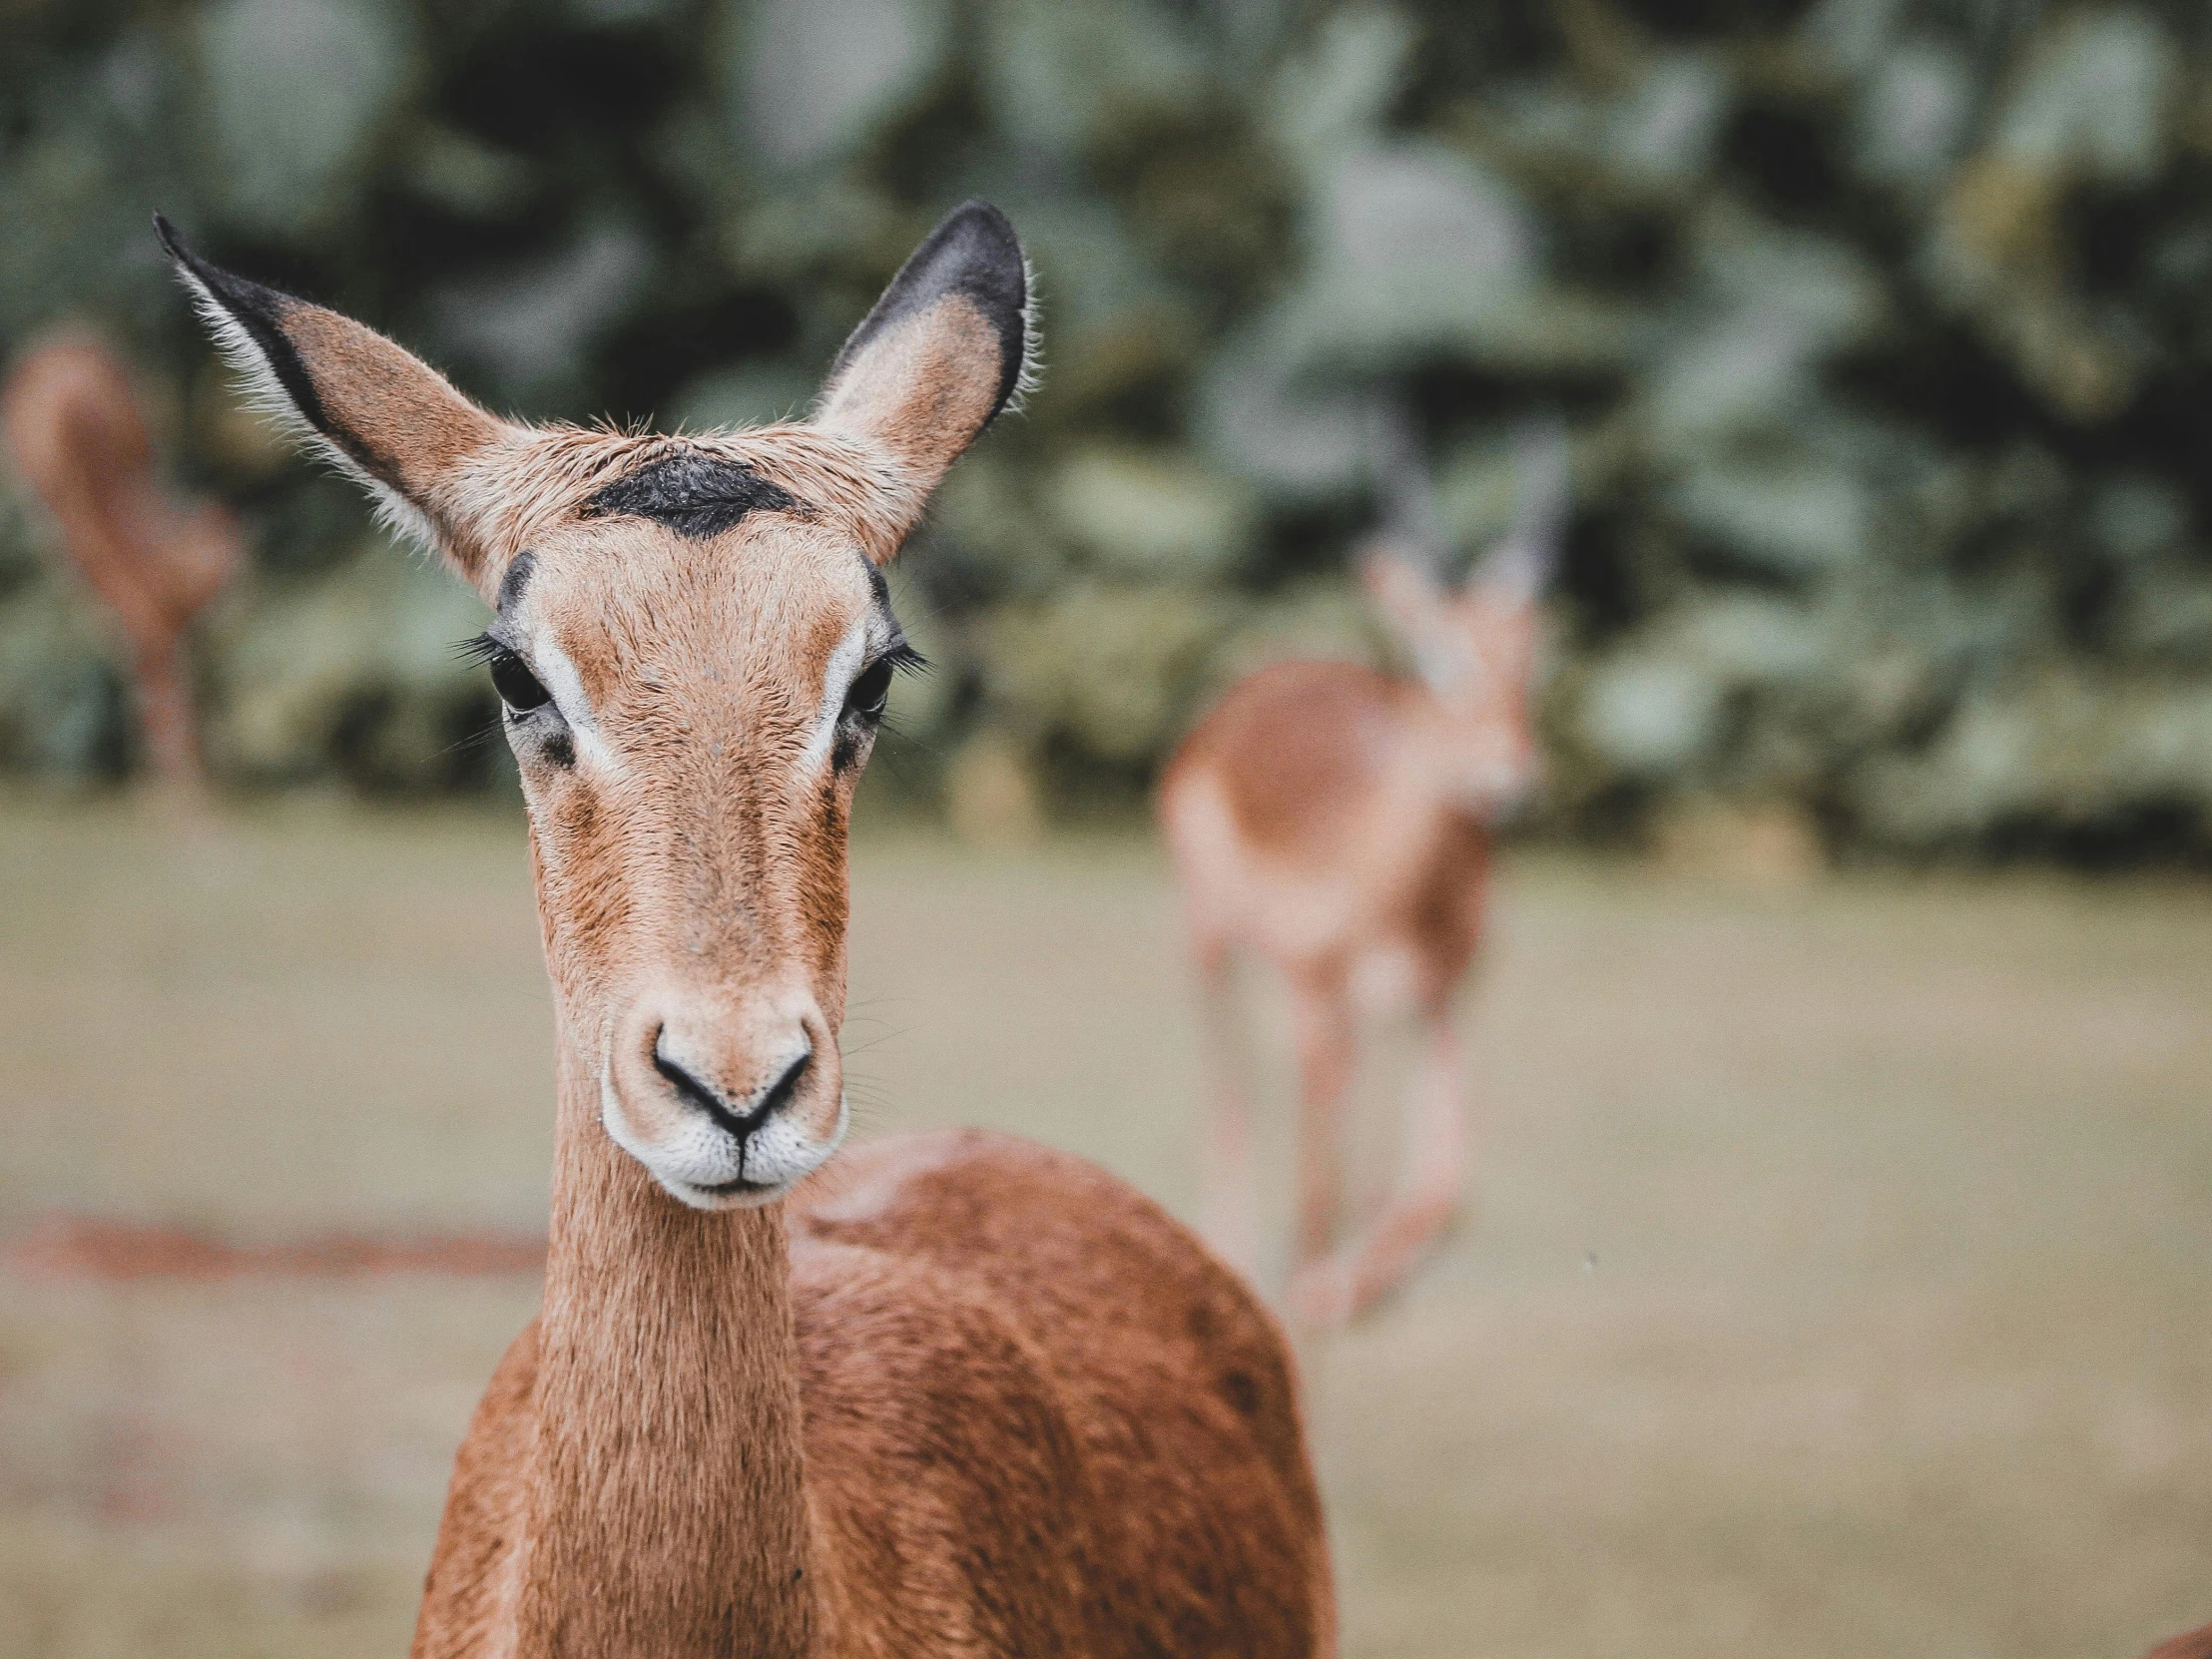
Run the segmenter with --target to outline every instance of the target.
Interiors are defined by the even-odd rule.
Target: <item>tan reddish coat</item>
[[[224,585],[241,561],[241,545],[235,521],[221,506],[181,504],[158,479],[146,425],[127,372],[108,348],[87,336],[64,336],[35,347],[18,362],[0,395],[0,420],[16,470],[53,514],[65,551],[119,624],[130,647],[132,677],[146,752],[155,775],[167,784],[195,791],[201,785],[201,767],[183,644],[187,626]]]
[[[544,1310],[501,1362],[459,1452],[413,1645],[417,1659],[475,1656],[1330,1654],[1335,1630],[1327,1551],[1284,1342],[1235,1277],[1142,1196],[1075,1159],[998,1136],[951,1133],[866,1144],[814,1177],[841,1138],[846,820],[898,636],[873,567],[892,555],[943,471],[1017,389],[1027,337],[1026,278],[1010,227],[972,203],[926,241],[840,355],[813,422],[687,439],[523,427],[485,415],[417,361],[365,328],[173,252],[227,345],[319,446],[439,549],[498,611],[486,642],[530,812],[532,855],[557,1015],[557,1142]]]
[[[1385,539],[1370,547],[1360,567],[1372,595],[1423,668],[1421,678],[1401,681],[1352,663],[1298,662],[1266,667],[1233,686],[1172,757],[1159,790],[1159,815],[1183,891],[1187,927],[1203,984],[1215,1094],[1208,1225],[1218,1247],[1250,1269],[1257,1254],[1251,1108],[1240,1074],[1231,979],[1233,951],[1246,950],[1280,972],[1292,992],[1299,1077],[1298,1219],[1291,1301],[1302,1322],[1323,1329],[1354,1318],[1398,1287],[1451,1221],[1460,1199],[1468,1133],[1450,1002],[1480,941],[1490,820],[1524,793],[1536,768],[1527,705],[1545,529],[1530,524],[1460,591],[1448,591]],[[1340,1241],[1343,1115],[1362,1013],[1396,1006],[1413,1008],[1424,1025],[1424,1054],[1406,1120],[1399,1177],[1379,1216],[1360,1239]]]
[[[2212,1659],[2212,1624],[2187,1633],[2170,1638],[2158,1644],[2146,1655],[2146,1659]]]

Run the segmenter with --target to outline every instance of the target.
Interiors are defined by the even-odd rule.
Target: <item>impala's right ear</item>
[[[1445,604],[1445,593],[1425,567],[1397,550],[1388,540],[1378,536],[1362,553],[1358,562],[1359,575],[1373,602],[1401,640],[1417,652],[1437,626]]]
[[[896,469],[895,499],[881,505],[882,528],[867,551],[878,562],[890,556],[953,461],[1003,409],[1016,402],[1033,382],[1035,344],[1029,272],[1015,232],[1002,214],[986,203],[971,201],[950,213],[912,255],[844,345],[825,384],[815,424],[861,441]]]
[[[480,587],[488,559],[464,487],[467,464],[513,429],[460,395],[440,374],[383,336],[335,312],[222,271],[189,251],[165,217],[155,216],[155,229],[227,358],[248,378],[258,403],[307,445],[364,486],[389,524],[448,557],[464,577]]]

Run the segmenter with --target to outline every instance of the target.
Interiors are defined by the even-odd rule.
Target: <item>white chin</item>
[[[785,1183],[774,1186],[760,1186],[749,1183],[728,1187],[705,1187],[692,1184],[648,1166],[649,1170],[668,1193],[690,1208],[705,1211],[722,1211],[763,1207],[780,1200],[788,1194],[792,1183]]]
[[[697,1210],[718,1211],[761,1207],[783,1199],[793,1186],[827,1162],[841,1142],[849,1117],[841,1094],[837,1118],[830,1135],[820,1141],[811,1140],[789,1117],[777,1116],[743,1144],[703,1119],[687,1122],[673,1139],[658,1142],[646,1141],[632,1132],[610,1087],[603,1090],[603,1122],[611,1138],[644,1166],[672,1197]]]

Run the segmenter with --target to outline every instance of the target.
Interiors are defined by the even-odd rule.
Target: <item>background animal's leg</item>
[[[1470,1111],[1465,1091],[1461,1049],[1446,1006],[1430,1012],[1424,1052],[1408,1107],[1398,1183],[1369,1232],[1343,1259],[1347,1317],[1356,1317],[1394,1291],[1429,1252],[1454,1219],[1460,1204],[1470,1136]]]
[[[1248,1056],[1240,1033],[1233,964],[1225,947],[1202,944],[1197,963],[1201,984],[1203,1059],[1209,1073],[1212,1097],[1202,1203],[1202,1232],[1219,1256],[1251,1280],[1259,1267],[1258,1183],[1254,1147],[1254,1120],[1246,1075]]]
[[[1300,1080],[1300,1111],[1298,1129],[1298,1216],[1291,1308],[1303,1324],[1324,1328],[1340,1323],[1350,1310],[1340,1307],[1344,1288],[1334,1282],[1332,1248],[1337,1232],[1342,1169],[1342,1118],[1354,1060],[1355,1019],[1348,989],[1340,980],[1302,981],[1295,988],[1295,1012]]]
[[[135,655],[139,714],[146,758],[156,776],[170,788],[194,793],[201,785],[201,769],[190,694],[181,653],[173,644],[142,650]]]

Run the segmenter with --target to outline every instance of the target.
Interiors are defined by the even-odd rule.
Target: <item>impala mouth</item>
[[[729,1181],[713,1184],[695,1184],[698,1191],[717,1197],[736,1197],[746,1195],[772,1195],[782,1190],[785,1183],[770,1183],[755,1181],[742,1176]]]
[[[733,1134],[703,1112],[686,1107],[676,1113],[665,1110],[678,1102],[656,1074],[652,1091],[640,1091],[640,1106],[665,1108],[658,1117],[634,1116],[610,1064],[601,1079],[601,1119],[615,1144],[638,1160],[671,1197],[696,1210],[750,1209],[776,1203],[830,1158],[842,1140],[849,1116],[841,1088],[836,1095],[834,1120],[823,1130],[811,1131],[798,1112],[778,1110],[748,1134]]]

